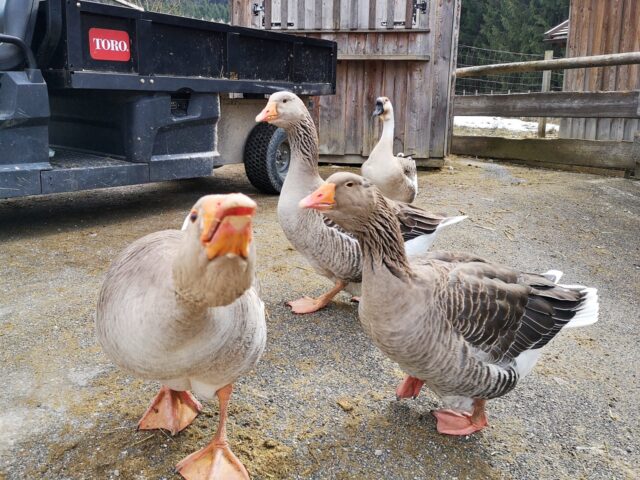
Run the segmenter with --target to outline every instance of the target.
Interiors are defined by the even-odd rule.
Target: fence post
[[[634,136],[634,140],[632,150],[632,156],[635,160],[635,164],[634,177],[640,180],[640,132],[636,132]]]
[[[549,92],[550,90],[551,76],[551,72],[552,71],[548,70],[543,71],[542,81],[541,92]],[[538,137],[543,139],[546,135],[546,117],[541,117],[538,121]],[[545,50],[544,60],[549,60],[553,59],[553,50]]]

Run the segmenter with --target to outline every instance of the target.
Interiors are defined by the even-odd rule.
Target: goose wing
[[[468,262],[454,255],[451,259],[455,264],[447,276],[445,292],[448,319],[454,327],[470,345],[487,353],[493,361],[516,358],[525,351],[543,347],[582,309],[587,293],[584,287],[563,287],[540,275],[524,273],[481,260]]]

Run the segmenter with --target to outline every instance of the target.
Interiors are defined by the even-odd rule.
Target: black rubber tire
[[[245,144],[243,157],[246,174],[252,185],[262,192],[270,194],[277,194],[281,191],[283,180],[277,170],[276,163],[276,153],[280,144],[287,141],[287,136],[284,130],[267,123],[259,123],[252,130],[249,135]]]

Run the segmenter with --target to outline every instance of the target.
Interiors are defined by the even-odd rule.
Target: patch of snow
[[[536,132],[538,127],[538,122],[524,121],[519,119],[487,116],[456,116],[454,119],[454,126],[470,128],[498,130],[505,130],[521,132]],[[546,128],[547,133],[556,132],[560,129],[557,124],[547,123]]]

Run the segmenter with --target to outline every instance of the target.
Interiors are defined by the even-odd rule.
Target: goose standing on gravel
[[[164,384],[138,424],[139,429],[165,429],[174,434],[188,426],[203,408],[189,390],[208,400],[218,397],[220,406],[219,428],[208,446],[182,460],[176,468],[186,479],[249,479],[246,469],[230,450],[226,438],[227,407],[234,381],[256,365],[264,349],[266,338],[264,306],[255,288],[255,247],[252,242],[252,218],[256,209],[255,202],[241,194],[203,196],[193,207],[185,231],[167,230],[150,234],[132,243],[114,261],[107,274],[99,296],[96,321],[98,338],[105,352],[119,367],[140,378],[159,381]]]
[[[350,173],[338,173],[329,177],[323,185],[299,203],[302,207],[322,211],[328,218],[356,236],[363,250],[362,296],[359,306],[359,316],[364,329],[378,347],[409,374],[397,389],[397,397],[416,397],[424,383],[442,398],[447,408],[435,411],[438,431],[445,434],[468,435],[487,426],[485,410],[486,400],[502,396],[514,388],[517,382],[531,371],[545,345],[563,328],[590,325],[598,320],[598,299],[596,289],[580,286],[557,285],[561,272],[552,271],[540,275],[527,273],[488,262],[472,255],[436,252],[408,260],[403,248],[399,225],[388,202],[368,180]]]
[[[279,92],[271,95],[267,105],[256,118],[257,122],[265,121],[286,130],[291,151],[290,166],[282,188],[278,204],[278,219],[288,240],[309,262],[317,272],[335,282],[334,288],[317,298],[304,297],[287,303],[295,313],[301,314],[314,312],[326,306],[344,288],[353,295],[358,295],[362,268],[360,248],[355,238],[333,225],[328,224],[320,213],[298,207],[299,201],[323,183],[318,168],[318,139],[315,125],[306,107],[300,98],[289,92]],[[467,217],[443,217],[431,214],[410,205],[392,202],[392,207],[402,227],[408,253],[425,252],[433,242],[437,231],[443,227],[455,223]]]
[[[414,202],[418,189],[417,169],[415,161],[410,157],[405,157],[400,152],[396,157],[393,153],[394,135],[394,118],[393,107],[390,100],[386,97],[377,98],[373,116],[379,116],[383,123],[383,129],[380,139],[371,152],[368,158],[362,165],[361,169],[362,175],[376,185],[383,195],[391,199],[407,203]]]

